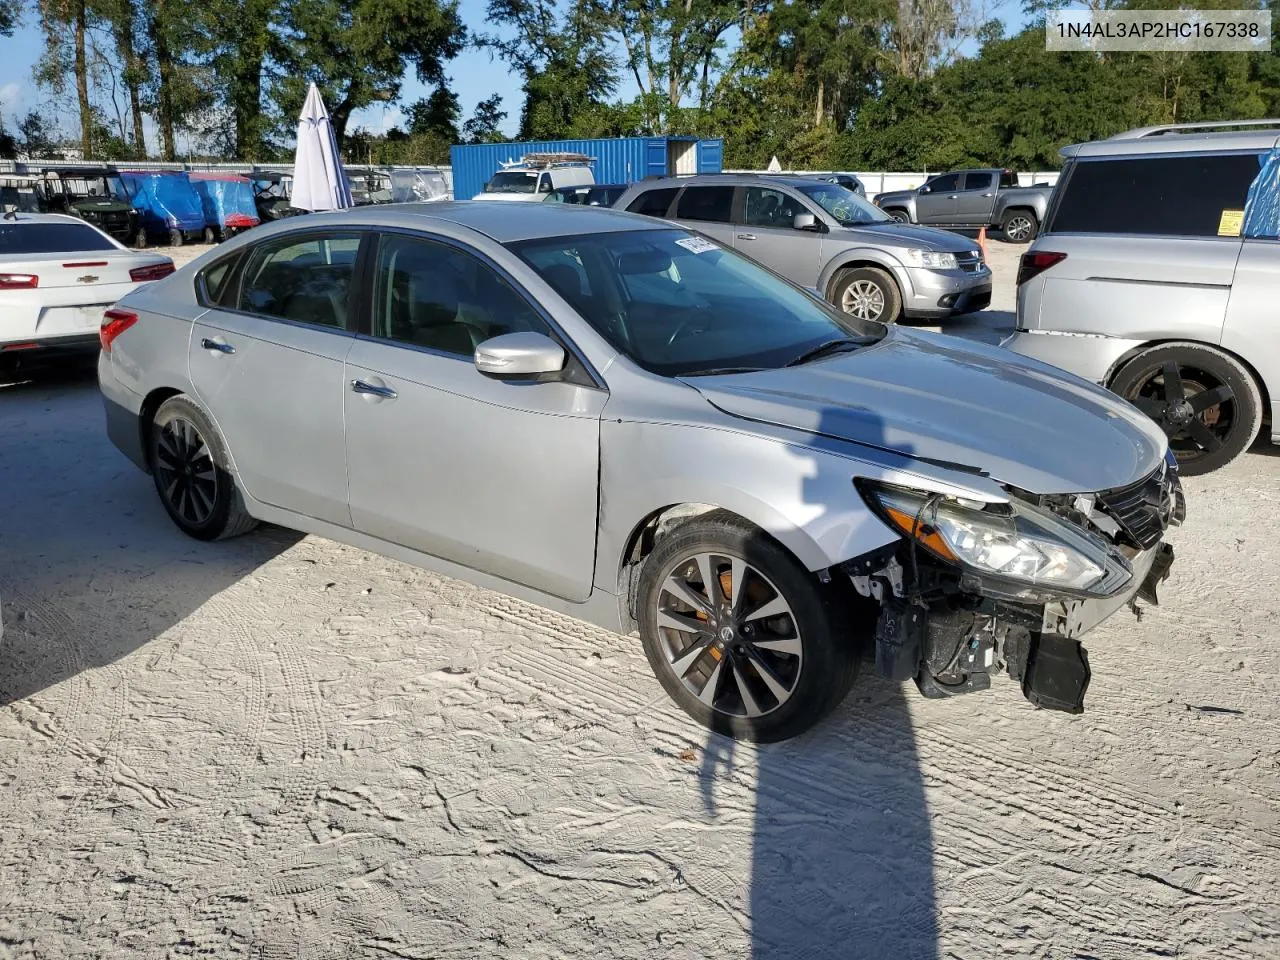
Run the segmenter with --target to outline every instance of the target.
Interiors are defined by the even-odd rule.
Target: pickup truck
[[[1008,242],[1029,243],[1035,238],[1043,221],[1053,187],[1049,183],[1019,188],[1016,173],[1007,169],[989,168],[947,172],[931,178],[917,189],[882,193],[876,196],[873,202],[893,218],[902,222],[941,227],[997,228]]]

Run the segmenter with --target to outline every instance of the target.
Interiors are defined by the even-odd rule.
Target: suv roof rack
[[[1260,119],[1256,120],[1239,120],[1161,125],[1137,128],[1117,134],[1108,139],[1115,140],[1126,140],[1181,133],[1187,131],[1206,131],[1224,129],[1257,128],[1273,128],[1280,129],[1280,119]]]
[[[519,161],[508,161],[500,163],[504,169],[524,166],[528,168],[544,169],[557,166],[581,165],[594,163],[598,159],[581,153],[561,152],[547,152],[543,153],[528,153],[523,155]]]

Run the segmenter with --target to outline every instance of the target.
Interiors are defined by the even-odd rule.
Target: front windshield
[[[703,238],[683,230],[665,229],[606,233],[520,242],[511,246],[613,346],[649,372],[672,377],[781,367],[832,341],[856,341],[851,346],[872,342],[883,335],[885,327],[844,315],[750,261]]]
[[[529,172],[513,172],[508,171],[496,173],[489,183],[487,192],[496,193],[535,193],[537,181],[537,174]]]
[[[797,187],[801,192],[816,202],[828,213],[843,225],[849,226],[868,223],[892,221],[892,218],[857,194],[838,184],[825,182],[815,182],[812,186],[806,185]]]
[[[102,183],[105,191],[105,195],[118,200],[126,201],[130,198],[121,178],[113,176],[102,179]]]

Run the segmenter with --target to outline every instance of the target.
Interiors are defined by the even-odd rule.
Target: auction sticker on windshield
[[[695,254],[701,254],[701,253],[718,249],[717,245],[701,237],[694,236],[675,240],[676,244],[686,249]]]

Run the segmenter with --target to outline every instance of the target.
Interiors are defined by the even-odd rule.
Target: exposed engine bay
[[[1061,587],[991,574],[942,554],[947,546],[935,521],[940,496],[923,500],[914,517],[894,507],[902,502],[882,496],[878,504],[906,535],[903,540],[841,565],[859,595],[875,601],[881,608],[875,630],[876,672],[890,681],[914,680],[925,697],[946,697],[989,688],[992,675],[1003,672],[1020,685],[1025,697],[1037,707],[1081,714],[1091,675],[1087,653],[1078,638],[1125,605],[1138,612],[1138,603],[1158,604],[1157,586],[1167,578],[1173,561],[1173,547],[1161,540],[1166,529],[1184,520],[1185,504],[1175,466],[1169,463],[1131,487],[1094,494],[1038,496],[1006,487],[1011,500],[1060,518],[1108,555],[1107,567],[1086,589]]]

